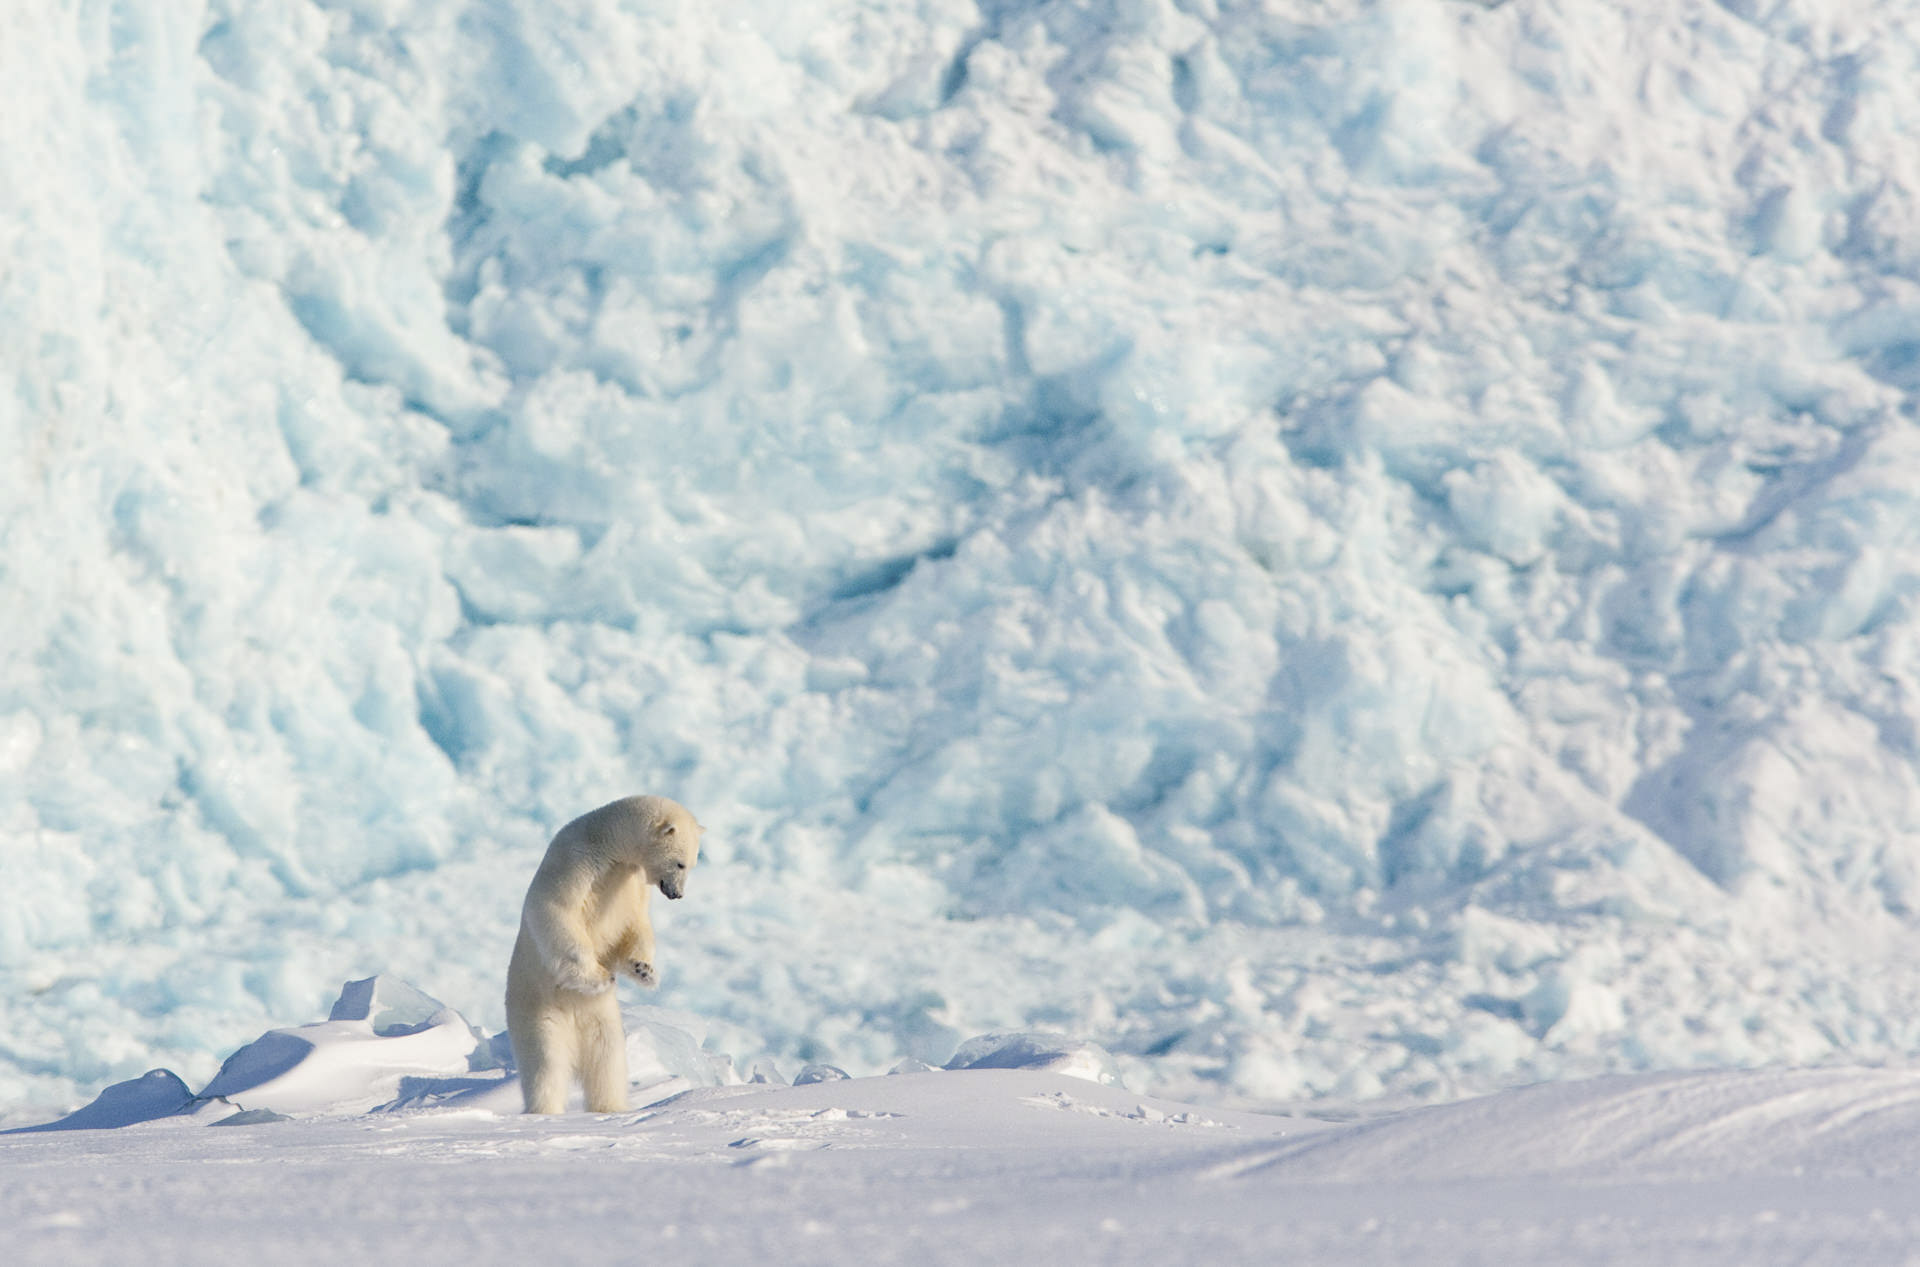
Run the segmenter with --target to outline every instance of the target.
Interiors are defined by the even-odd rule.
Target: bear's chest
[[[644,915],[647,906],[648,890],[641,872],[636,868],[609,875],[596,885],[591,893],[586,914],[589,931],[596,949],[602,951],[622,939],[635,921]]]

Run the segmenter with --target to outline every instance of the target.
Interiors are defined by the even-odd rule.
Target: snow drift
[[[667,1004],[762,1033],[775,1059],[867,1070],[946,1059],[968,1034],[1044,1027],[1094,1038],[1138,1086],[1221,1103],[1455,1094],[1590,1071],[1905,1056],[1920,1039],[1920,856],[1920,427],[1920,154],[1902,92],[1920,72],[1920,37],[1904,6],[1789,0],[1584,5],[1563,0],[936,0],[714,5],[662,0],[216,0],[163,7],[55,0],[0,45],[11,105],[0,117],[0,666],[0,1104],[51,1109],[161,1063],[204,1085],[218,1053],[375,967],[435,983],[462,1012],[492,1026],[518,898],[552,829],[614,795],[671,793],[710,824],[710,874],[660,929]]]
[[[662,1082],[636,1064],[636,1111],[527,1117],[501,1071],[464,1068],[483,1049],[502,1049],[437,1002],[389,977],[349,983],[328,1020],[271,1032],[235,1052],[216,1081],[238,1100],[188,1095],[177,1077],[155,1070],[48,1128],[0,1133],[0,1216],[12,1263],[265,1261],[326,1264],[355,1248],[385,1258],[482,1264],[591,1259],[612,1242],[712,1262],[880,1263],[1026,1261],[1039,1252],[1060,1263],[1257,1262],[1290,1255],[1317,1263],[1663,1263],[1906,1262],[1920,1225],[1910,1197],[1920,1166],[1920,1072],[1850,1068],[1663,1073],[1553,1083],[1425,1109],[1364,1110],[1351,1122],[1196,1107],[1061,1073],[1054,1061],[1086,1057],[1086,1044],[1022,1034],[970,1042],[948,1070],[740,1082],[721,1042],[648,1008],[627,1017],[633,1046],[685,1071]],[[296,1040],[307,1054],[289,1064],[278,1057]]]
[[[346,983],[325,1021],[270,1030],[228,1055],[213,1079],[196,1094],[172,1070],[156,1069],[106,1088],[93,1101],[55,1121],[13,1128],[13,1133],[126,1127],[160,1119],[185,1118],[212,1125],[251,1125],[294,1118],[339,1118],[370,1113],[457,1109],[512,1115],[523,1110],[508,1034],[488,1034],[445,1005],[400,980],[379,976]],[[641,1108],[699,1086],[786,1085],[774,1061],[753,1055],[752,1036],[655,1006],[623,1009],[632,1103]],[[1108,1054],[1083,1041],[1046,1033],[995,1033],[970,1038],[948,1063],[948,1070],[1027,1070],[1118,1086]],[[842,1070],[816,1065],[802,1070],[793,1085],[848,1079]],[[893,1072],[927,1072],[925,1064]],[[581,1098],[576,1088],[571,1107],[578,1111]]]

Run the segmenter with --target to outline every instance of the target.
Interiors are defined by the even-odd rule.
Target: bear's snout
[[[658,887],[667,898],[676,900],[682,897],[684,893],[684,880],[676,874],[662,878],[659,882]]]

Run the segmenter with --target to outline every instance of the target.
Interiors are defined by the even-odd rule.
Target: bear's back
[[[625,840],[642,838],[653,825],[669,818],[676,803],[656,795],[635,795],[615,800],[579,816],[561,829],[560,835],[574,837],[599,845],[611,844]]]

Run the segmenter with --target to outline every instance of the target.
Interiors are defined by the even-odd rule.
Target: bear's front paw
[[[646,988],[655,988],[658,984],[658,977],[654,967],[650,962],[639,960],[629,963],[629,972],[635,982]]]
[[[613,986],[613,976],[596,964],[584,961],[573,961],[562,965],[557,973],[557,983],[561,989],[589,995],[602,994]]]

